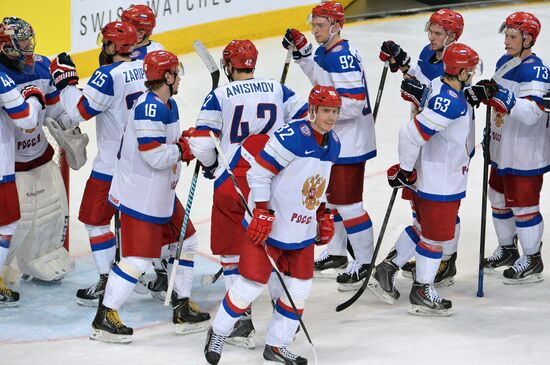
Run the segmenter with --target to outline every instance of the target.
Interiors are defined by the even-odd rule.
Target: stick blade
[[[204,43],[199,40],[195,40],[193,43],[193,47],[196,52],[206,66],[211,75],[212,81],[212,90],[216,89],[219,83],[220,76],[220,72],[217,64],[212,56],[204,44]]]

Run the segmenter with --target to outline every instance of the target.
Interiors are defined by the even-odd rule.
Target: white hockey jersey
[[[145,77],[142,60],[128,62],[119,62],[102,66],[95,71],[82,91],[73,85],[67,86],[61,93],[61,101],[65,110],[73,121],[81,121],[88,120],[96,116],[96,133],[98,149],[98,153],[93,163],[92,170],[92,176],[101,180],[111,181],[114,172],[117,153],[120,148],[122,136],[131,110],[135,102],[146,90],[144,85]]]
[[[524,176],[540,175],[550,171],[550,138],[549,115],[543,111],[543,97],[550,89],[550,69],[537,55],[533,54],[524,59],[520,65],[505,74],[499,83],[515,94],[516,102],[509,115],[504,115],[493,112],[491,131],[490,153],[492,165],[500,176],[508,174]],[[497,63],[497,69],[512,57],[505,54]]]
[[[329,183],[330,173],[333,164],[337,161],[341,146],[338,137],[333,131],[329,132],[328,143],[322,148],[317,142],[308,120],[300,120],[284,126],[275,132],[270,138],[265,147],[251,164],[251,168],[247,173],[247,178],[251,191],[249,198],[250,206],[254,206],[254,202],[269,201],[269,208],[273,210],[275,217],[272,228],[266,243],[272,246],[290,250],[304,248],[314,243],[317,230],[316,211],[321,203],[326,201],[325,193]],[[251,217],[246,215],[243,223],[246,229]]]
[[[211,166],[216,158],[215,146],[208,133],[212,131],[219,136],[221,147],[228,160],[232,161],[231,168],[234,168],[240,157],[241,152],[239,148],[249,136],[260,134],[271,134],[290,120],[304,117],[307,113],[307,103],[286,86],[274,80],[253,78],[247,80],[235,81],[219,87],[207,95],[203,104],[196,123],[196,128],[200,132],[194,135],[198,138],[190,138],[191,151],[204,166]],[[215,175],[219,178],[223,173],[220,168]],[[220,185],[218,179],[214,186]],[[235,154],[239,149],[239,154]]]
[[[428,200],[445,202],[458,200],[465,197],[470,153],[467,144],[471,123],[471,118],[469,114],[468,104],[463,94],[439,79],[432,81],[433,93],[422,112],[414,116],[412,120],[400,130],[399,139],[399,158],[401,168],[410,172],[416,167],[418,177],[416,183],[417,195]]]
[[[333,86],[342,97],[341,115],[336,124],[334,130],[342,142],[342,149],[337,164],[352,164],[365,161],[376,156],[376,148],[374,124],[367,88],[367,83],[362,61],[357,51],[351,46],[347,40],[343,40],[329,49],[322,46],[316,49],[315,55],[300,59],[296,61],[314,85]]]
[[[28,102],[24,100],[16,86],[15,82],[5,73],[0,71],[0,157],[0,183],[6,183],[15,181],[15,133],[18,128],[28,130],[36,128],[38,121],[38,117],[42,108],[41,104],[34,98],[29,98]]]
[[[151,53],[149,52],[160,50],[164,50],[165,48],[159,43],[154,41],[150,41],[148,45],[145,45],[134,49],[130,56],[131,60],[144,60],[146,54]]]
[[[181,167],[179,150],[176,144],[180,136],[179,117],[178,107],[173,99],[169,99],[168,106],[152,92],[148,92],[139,98],[131,114],[126,127],[119,157],[109,194],[109,199],[120,211],[137,219],[159,224],[167,223],[171,219],[175,202],[175,188],[179,179]]]

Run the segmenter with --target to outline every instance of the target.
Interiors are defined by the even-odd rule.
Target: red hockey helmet
[[[144,29],[147,35],[151,35],[153,30],[156,25],[156,18],[154,13],[152,9],[148,6],[144,4],[139,4],[137,5],[132,5],[128,8],[123,11],[121,16],[121,20],[129,23],[133,25],[138,30]]]
[[[135,28],[131,23],[120,21],[115,21],[106,24],[102,29],[98,37],[98,45],[103,45],[104,40],[114,43],[116,52],[122,54],[131,53],[135,47],[138,41],[137,38],[137,33]]]
[[[344,15],[344,7],[338,2],[324,1],[313,8],[311,14],[312,18],[317,16],[322,17],[328,18],[332,23],[338,23],[342,28],[345,20]]]
[[[523,12],[515,12],[507,17],[505,21],[502,24],[499,30],[499,33],[503,33],[509,28],[518,30],[531,35],[532,37],[532,43],[534,44],[540,32],[541,28],[541,24],[539,20],[536,16],[531,13]]]
[[[425,30],[429,31],[430,24],[434,24],[438,25],[447,31],[455,34],[455,41],[457,41],[461,35],[463,31],[464,27],[464,22],[463,18],[461,14],[455,11],[448,9],[444,8],[437,11],[431,15],[426,25]]]
[[[34,51],[36,43],[34,30],[30,24],[24,20],[16,17],[5,17],[0,25],[0,51],[8,57],[19,70],[30,74],[34,73]]]
[[[157,51],[153,51],[147,54],[144,59],[144,64],[143,68],[148,81],[163,80],[166,72],[183,75],[183,67],[175,54],[164,50],[159,50]]]
[[[222,68],[226,66],[228,61],[232,64],[234,68],[239,69],[254,69],[257,61],[258,52],[254,44],[249,40],[232,40],[224,49],[223,51]]]
[[[445,73],[452,75],[458,75],[462,69],[474,69],[481,65],[480,59],[478,54],[470,47],[464,44],[458,43],[453,43],[447,47],[444,53],[443,57],[444,69]]]
[[[327,86],[315,85],[312,89],[309,95],[309,106],[321,106],[335,108],[340,108],[342,104],[341,98],[339,94],[333,86]]]

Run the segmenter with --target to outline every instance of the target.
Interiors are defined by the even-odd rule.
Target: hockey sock
[[[334,256],[347,256],[347,251],[346,247],[347,243],[347,237],[345,229],[342,218],[340,214],[335,214],[334,219],[335,227],[335,231],[334,235],[332,239],[327,246],[328,254]],[[334,209],[336,207],[327,203],[327,205],[330,209]]]
[[[512,210],[506,207],[504,194],[498,192],[492,188],[490,186],[488,194],[492,209],[493,222],[499,245],[504,246],[511,245],[515,234],[516,234],[516,229],[514,217]]]
[[[443,246],[443,255],[442,260],[449,260],[453,254],[457,252],[458,247],[458,243],[460,235],[460,219],[457,215],[457,219],[455,227],[455,235],[453,239]]]
[[[438,269],[442,258],[442,248],[440,242],[430,241],[427,244],[425,239],[422,236],[415,250],[416,268],[416,274],[415,279],[418,283],[425,284],[433,284]]]
[[[372,259],[374,238],[372,227],[372,222],[367,212],[363,208],[361,202],[348,205],[340,205],[336,207],[342,217],[347,236],[353,248],[355,255],[355,260],[360,264],[370,263]]]
[[[544,222],[541,215],[538,211],[532,218],[525,220],[518,220],[516,216],[516,222],[515,222],[518,238],[521,244],[523,255],[532,255],[536,253],[540,250],[540,245],[543,233],[544,227]]]
[[[275,270],[272,270],[268,283],[268,287],[270,295],[270,300],[275,301],[280,298],[283,294],[283,290],[280,282],[276,274]]]
[[[110,230],[110,226],[95,226],[85,225],[88,231],[91,249],[99,274],[107,274],[110,270],[115,258],[116,249],[115,244],[115,235]]]
[[[12,237],[11,235],[4,235],[0,234],[0,277],[4,264],[6,261],[9,251],[10,244]]]
[[[220,259],[223,270],[224,280],[226,291],[229,291],[233,284],[240,275],[238,269],[239,257],[238,255],[230,256],[225,256],[221,255]]]
[[[299,324],[298,317],[285,294],[277,301],[272,318],[269,324],[266,339],[266,344],[272,346],[281,347],[285,347],[291,344]],[[311,290],[312,280],[304,280],[293,278],[285,277],[285,282],[292,297],[300,316],[303,314],[305,302],[308,297]]]
[[[179,262],[179,266],[176,275],[174,285],[174,289],[178,296],[178,298],[190,298],[191,292],[193,281],[194,261],[188,259],[193,258],[188,256],[186,257],[184,256]],[[168,262],[167,275],[171,278],[171,271],[173,268],[174,258],[171,257]]]
[[[264,285],[247,279],[240,276],[235,282],[231,289],[227,292],[212,323],[212,327],[215,333],[224,336],[229,336],[233,329],[234,325],[237,321],[246,311],[252,302],[260,295],[263,290]]]
[[[391,260],[394,264],[401,268],[401,267],[413,257],[417,245],[420,239],[416,232],[412,226],[408,226],[401,234],[398,239],[395,246],[397,253],[396,257]]]
[[[114,264],[112,267],[107,284],[103,301],[103,305],[114,310],[119,310],[130,294],[133,290],[141,274],[146,271],[151,265],[152,259],[136,257],[124,257],[118,264]]]

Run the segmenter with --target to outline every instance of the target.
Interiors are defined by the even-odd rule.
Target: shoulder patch
[[[342,45],[338,45],[334,47],[331,51],[331,52],[335,53],[343,50],[343,46]]]
[[[535,59],[533,58],[531,58],[529,59],[524,62],[523,63],[523,64],[527,64],[534,63],[535,61]]]
[[[337,135],[334,131],[331,131],[332,136],[335,141],[339,143],[340,143],[339,139]]]
[[[34,58],[35,62],[43,62],[43,60],[42,56],[38,55],[34,55]]]
[[[452,97],[456,99],[458,99],[458,95],[454,90],[450,90],[449,88],[448,93],[451,97]]]
[[[306,124],[302,124],[300,127],[300,130],[303,135],[307,137],[309,137],[311,136],[311,132],[309,128]]]

